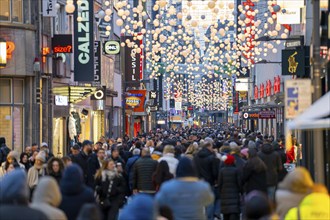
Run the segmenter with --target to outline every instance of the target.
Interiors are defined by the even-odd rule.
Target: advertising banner
[[[133,87],[139,87],[140,85],[140,54],[136,52],[135,48],[129,47],[128,48],[127,43],[124,50],[125,52],[125,80],[127,85]],[[133,41],[133,36],[122,36],[122,42],[124,42],[128,39],[130,42],[134,42]],[[134,43],[139,46],[141,41],[137,40]]]
[[[282,75],[304,75],[305,73],[305,54],[303,49],[289,49],[287,50],[282,50]]]
[[[265,111],[260,111],[259,114],[259,118],[262,119],[275,119],[276,117],[275,111],[269,110],[268,111],[264,110]]]
[[[144,90],[129,90],[128,93],[129,95],[125,97],[126,103],[126,109],[132,109],[133,107],[133,112],[145,112],[144,106],[145,104],[146,92],[148,91]]]
[[[72,35],[54,35],[54,37],[52,39],[52,49],[53,53],[72,53],[73,49],[72,42]]]
[[[300,114],[311,105],[312,101],[311,79],[295,79],[293,80],[286,80],[285,83],[285,92],[284,90],[285,98],[285,118],[288,119],[293,119]]]
[[[93,0],[80,0],[81,4],[77,5],[76,1],[74,1],[76,8],[74,14],[74,76],[74,81],[80,81],[85,82],[94,81],[94,35],[93,22],[94,24]],[[81,19],[78,22],[78,16]]]

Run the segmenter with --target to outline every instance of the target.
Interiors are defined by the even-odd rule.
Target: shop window
[[[11,102],[11,80],[9,79],[0,79],[0,104],[10,104]]]
[[[0,3],[0,21],[9,21],[10,15],[9,17],[10,13],[10,0],[1,0]]]
[[[14,103],[17,104],[23,104],[24,100],[24,95],[23,97],[24,91],[23,93],[24,84],[23,86],[24,81],[19,79],[15,79],[13,82],[14,96]]]
[[[31,23],[30,20],[30,0],[0,0],[0,21],[14,22],[17,23]]]
[[[7,144],[10,148],[12,147],[10,143],[12,139],[12,121],[11,107],[7,106],[0,106],[0,137],[5,137],[6,139]],[[1,89],[1,85],[0,87]]]

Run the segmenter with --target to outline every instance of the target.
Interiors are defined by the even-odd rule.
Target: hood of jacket
[[[55,179],[51,177],[47,176],[41,178],[40,182],[39,182],[33,195],[32,202],[35,203],[46,203],[54,207],[58,207],[61,201],[62,197],[59,188]]]
[[[200,158],[205,158],[210,156],[214,154],[209,150],[207,148],[203,148],[198,152],[197,156]]]
[[[74,164],[73,164],[69,166],[68,166],[64,172],[62,179],[60,184],[61,192],[65,194],[78,194],[83,190],[84,186],[83,177],[83,173],[81,169],[78,165]]]
[[[0,203],[3,204],[14,204],[12,203],[24,204],[28,202],[29,195],[29,191],[26,182],[27,182],[26,177],[26,173],[21,169],[17,169],[7,174],[6,174],[0,182]]]
[[[309,172],[306,168],[302,167],[298,167],[286,175],[282,182],[279,183],[279,187],[280,189],[284,189],[297,193],[306,193],[310,192],[314,184],[311,176]]]
[[[270,144],[263,144],[261,148],[261,151],[265,154],[270,154],[275,151],[274,150],[274,149],[272,145]]]
[[[155,204],[153,199],[151,196],[142,194],[137,194],[139,195],[134,196],[131,202],[126,205],[123,209],[119,216],[119,220],[142,220],[140,219],[147,220],[151,220],[155,219],[156,213]],[[134,215],[131,214],[134,213]]]

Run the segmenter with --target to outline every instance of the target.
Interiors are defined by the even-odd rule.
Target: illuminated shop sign
[[[133,96],[131,97],[127,97],[126,100],[126,105],[130,106],[131,107],[135,107],[139,105],[140,105],[141,100],[139,100],[141,99]]]
[[[52,39],[52,47],[53,53],[72,53],[73,46],[72,45],[72,35],[54,35],[54,37]]]

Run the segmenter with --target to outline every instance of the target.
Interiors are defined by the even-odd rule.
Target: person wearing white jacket
[[[163,160],[167,162],[169,167],[170,173],[174,175],[175,176],[177,166],[179,162],[178,159],[177,159],[174,157],[175,149],[173,145],[166,145],[164,148],[163,152],[163,156],[157,160],[159,161],[157,162],[163,161]]]
[[[47,216],[49,220],[67,220],[67,218],[64,212],[58,208],[57,208],[61,202],[62,198],[59,187],[56,181],[53,177],[47,176],[43,177],[42,177],[39,183],[34,192],[32,200],[31,208],[38,210],[42,212]]]

